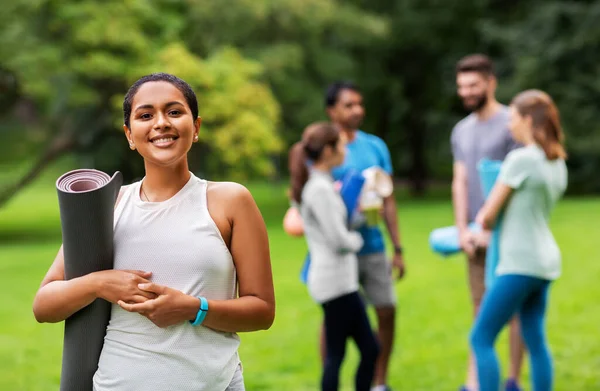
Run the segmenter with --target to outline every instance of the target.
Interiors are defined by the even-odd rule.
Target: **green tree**
[[[265,69],[264,74],[282,107],[282,135],[287,146],[297,141],[302,131],[309,123],[325,117],[323,96],[326,85],[339,78],[356,79],[359,65],[364,59],[357,56],[357,50],[372,45],[374,41],[387,39],[389,29],[386,17],[368,12],[345,1],[327,0],[230,0],[224,8],[222,0],[190,0],[188,23],[183,35],[190,50],[200,55],[208,53],[223,45],[234,45],[246,55],[259,61]]]
[[[519,90],[535,87],[549,91],[560,107],[568,139],[571,190],[600,192],[600,182],[595,174],[600,166],[598,116],[594,103],[600,88],[596,80],[600,6],[598,2],[556,0],[523,2],[490,0],[456,1],[450,5],[434,0],[234,0],[151,0],[107,1],[5,0],[0,18],[0,105],[0,133],[11,149],[0,155],[0,161],[39,155],[39,161],[12,191],[33,177],[51,158],[75,151],[108,171],[119,169],[130,179],[141,174],[141,161],[127,149],[120,133],[119,103],[128,85],[143,73],[166,70],[186,78],[198,92],[204,124],[201,146],[191,153],[191,166],[209,176],[243,177],[273,175],[278,159],[286,158],[284,148],[297,140],[306,124],[324,118],[323,93],[325,86],[335,79],[352,79],[361,86],[367,107],[366,130],[382,137],[390,147],[396,176],[410,178],[414,194],[423,194],[430,179],[448,180],[451,176],[450,131],[458,119],[465,115],[454,89],[454,65],[459,58],[473,52],[487,53],[497,62],[500,82],[499,97],[504,104]]]
[[[501,93],[507,102],[516,92],[531,88],[542,89],[552,96],[560,111],[570,157],[568,161],[570,176],[569,190],[574,193],[600,192],[600,179],[597,174],[600,164],[600,114],[597,108],[597,98],[600,94],[600,84],[598,80],[598,54],[600,50],[600,3],[592,1],[531,1],[503,10],[512,16],[503,19],[488,17],[481,25],[481,35],[487,44],[500,49],[499,61],[505,77]]]
[[[155,1],[150,7],[146,1],[58,1],[46,0],[28,2],[10,1],[1,17],[5,27],[0,31],[0,67],[7,78],[16,80],[15,101],[4,115],[12,125],[2,127],[3,136],[19,134],[24,143],[39,156],[25,175],[0,193],[0,205],[29,182],[54,159],[72,152],[94,159],[96,167],[107,170],[121,169],[129,179],[141,174],[140,159],[127,152],[121,133],[120,102],[129,84],[143,74],[158,71],[173,72],[191,83],[199,95],[200,111],[204,117],[203,150],[211,152],[210,159],[194,156],[193,162],[206,164],[202,169],[206,175],[230,177],[240,179],[253,175],[271,175],[274,171],[270,156],[282,149],[277,130],[279,118],[279,106],[267,84],[262,80],[263,68],[258,62],[243,57],[234,47],[218,47],[201,57],[190,52],[180,38],[185,25],[186,11],[181,7],[172,7],[171,1]]]

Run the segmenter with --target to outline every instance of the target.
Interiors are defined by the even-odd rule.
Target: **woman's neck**
[[[190,178],[191,174],[188,165],[187,160],[184,159],[181,163],[168,167],[158,166],[145,161],[145,170],[146,174],[141,187],[141,196],[144,201],[155,202],[159,202],[164,201],[172,197],[183,188]]]
[[[332,167],[325,163],[314,163],[312,167],[315,170],[325,173],[330,174],[332,170]]]
[[[526,146],[536,145],[538,144],[533,136],[534,129],[530,129],[524,136],[522,142],[523,145]]]

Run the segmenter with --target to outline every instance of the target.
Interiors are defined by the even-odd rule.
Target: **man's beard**
[[[355,130],[359,129],[363,122],[364,118],[364,117],[361,116],[360,118],[349,118],[345,125],[346,128]]]
[[[477,99],[474,103],[470,104],[467,104],[465,100],[463,98],[463,104],[464,108],[470,112],[476,112],[483,108],[487,103],[488,99],[487,95],[486,94],[482,94],[482,95],[475,98]]]

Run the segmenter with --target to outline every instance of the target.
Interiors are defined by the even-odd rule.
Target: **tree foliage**
[[[283,148],[277,132],[280,113],[280,107],[263,75],[264,67],[257,61],[244,56],[235,47],[223,45],[201,56],[190,51],[181,37],[188,23],[186,9],[170,1],[60,1],[10,2],[7,12],[3,14],[4,27],[0,33],[0,66],[7,78],[16,80],[15,97],[5,115],[12,119],[10,127],[2,127],[3,134],[20,134],[23,142],[43,157],[51,150],[55,151],[52,156],[75,151],[100,168],[110,170],[122,169],[130,179],[141,174],[140,159],[127,151],[122,134],[122,117],[120,105],[129,85],[142,75],[153,72],[171,72],[188,81],[197,92],[204,125],[202,135],[204,150],[211,151],[205,170],[208,175],[241,179],[253,175],[267,176],[273,174],[274,168],[270,156]]]
[[[462,56],[475,52],[487,53],[496,61],[500,80],[499,97],[504,104],[525,87],[548,90],[559,106],[568,138],[571,191],[600,191],[600,181],[594,173],[600,168],[600,119],[595,103],[600,87],[597,80],[600,4],[592,1],[534,0],[528,2],[484,0],[445,2],[431,0],[125,0],[6,0],[0,15],[0,118],[0,133],[11,147],[1,153],[0,162],[39,157],[32,171],[58,155],[72,152],[86,158],[83,162],[108,171],[121,170],[131,179],[142,174],[141,160],[129,151],[122,138],[120,104],[127,87],[142,74],[158,71],[172,72],[190,82],[198,94],[203,125],[201,146],[194,148],[190,157],[193,168],[206,176],[238,179],[271,176],[285,164],[286,148],[298,139],[305,125],[324,118],[323,88],[334,79],[353,79],[361,87],[368,110],[364,129],[383,137],[390,148],[396,175],[410,179],[416,194],[423,193],[430,179],[448,179],[451,174],[449,136],[453,125],[465,114],[455,94],[454,65]]]

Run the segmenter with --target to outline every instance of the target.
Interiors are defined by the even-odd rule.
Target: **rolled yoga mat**
[[[434,252],[446,257],[458,253],[462,251],[459,239],[459,229],[455,226],[449,226],[445,227],[437,228],[430,233],[429,240],[430,247]],[[481,227],[475,223],[470,223],[468,229],[472,232],[477,232],[481,231]]]
[[[353,214],[357,207],[361,192],[366,179],[364,177],[361,173],[355,170],[349,170],[342,179],[342,185],[340,189],[340,195],[346,207],[348,215],[348,223],[352,222]],[[301,270],[300,277],[302,283],[306,284],[311,260],[310,257],[310,253],[307,253]]]
[[[62,230],[65,276],[66,280],[82,276],[97,271],[113,268],[113,239],[114,205],[123,181],[121,173],[117,172],[111,177],[102,171],[82,169],[68,172],[61,176],[56,183]],[[94,302],[75,313],[65,320],[62,366],[60,385],[60,391],[92,391],[92,377],[97,369],[111,310],[111,303],[97,298]]]
[[[495,273],[499,260],[499,245],[501,224],[502,224],[503,213],[501,211],[497,219],[491,234],[486,253],[485,282],[486,288],[490,288],[495,279]],[[501,168],[502,162],[495,160],[482,159],[479,163],[477,167],[484,196],[487,198],[492,190],[495,184]]]
[[[348,216],[349,225],[353,218],[358,205],[362,189],[366,179],[360,172],[353,170],[349,170],[342,180],[342,185],[340,189],[340,195],[346,207]]]

